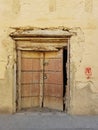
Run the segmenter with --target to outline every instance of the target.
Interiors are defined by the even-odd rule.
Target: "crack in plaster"
[[[79,89],[81,89],[89,87],[93,93],[97,93],[96,90],[95,86],[93,81],[81,82],[83,81],[76,81],[75,85],[76,83],[76,88]]]

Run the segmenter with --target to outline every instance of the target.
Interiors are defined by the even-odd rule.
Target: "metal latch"
[[[45,73],[44,75],[44,79],[47,79],[47,75]]]
[[[43,63],[45,64],[43,65],[48,65],[50,63],[47,61]]]

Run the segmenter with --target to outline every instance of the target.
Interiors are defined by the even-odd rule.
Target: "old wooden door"
[[[43,106],[46,107],[59,110],[63,110],[63,58],[62,53],[63,55],[63,50],[58,51],[60,52],[47,52],[45,53],[44,64],[44,99]]]
[[[43,60],[40,53],[34,52],[33,53],[29,51],[30,52],[26,51],[22,51],[21,54],[21,87],[20,85],[21,89],[21,93],[20,91],[21,97],[21,108],[28,108],[38,106],[40,105],[40,85],[43,84],[40,79],[42,74],[43,74],[43,71],[41,67],[41,61]]]
[[[25,51],[21,51],[21,55],[19,55],[20,62],[18,59],[19,65],[18,63],[19,77],[18,75],[19,81],[19,86],[18,90],[19,96],[19,102],[21,109],[24,108],[41,107],[45,107],[59,110],[63,110],[63,55],[62,57],[63,50],[61,50],[57,52],[39,52]]]

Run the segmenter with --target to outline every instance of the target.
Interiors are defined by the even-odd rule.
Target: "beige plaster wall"
[[[98,43],[98,14],[97,16],[98,8],[98,0],[28,0],[0,0],[0,56],[0,111],[3,112],[14,112],[15,110],[15,84],[14,65],[16,60],[15,57],[15,46],[14,42],[9,36],[10,33],[14,31],[11,27],[54,27],[63,26],[69,28],[72,32],[76,32],[78,34],[73,36],[70,40],[70,63],[71,61],[70,68],[70,92],[71,96],[69,113],[76,114],[98,114],[98,77],[97,73],[98,63],[98,59],[97,54],[98,46],[97,41]],[[92,72],[92,74],[88,80],[87,77],[85,73],[85,69],[87,68],[90,67]]]

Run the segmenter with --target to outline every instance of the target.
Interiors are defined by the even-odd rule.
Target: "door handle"
[[[44,79],[47,79],[47,75],[45,73],[44,75]]]
[[[49,63],[48,62],[44,62],[44,65],[48,65]]]

